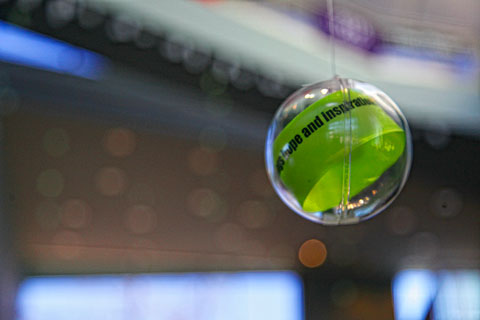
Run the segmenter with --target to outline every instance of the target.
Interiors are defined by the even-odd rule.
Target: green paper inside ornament
[[[369,218],[383,210],[398,195],[404,184],[408,175],[411,159],[411,141],[407,121],[396,104],[383,92],[371,85],[353,80],[352,79],[335,79],[303,88],[295,93],[279,108],[270,127],[265,150],[267,169],[271,181],[276,191],[288,206],[301,215],[313,221],[325,224],[347,224],[356,223]]]

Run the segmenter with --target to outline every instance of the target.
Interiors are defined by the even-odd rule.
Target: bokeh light
[[[441,217],[446,218],[451,218],[456,216],[462,212],[463,206],[463,198],[461,194],[454,189],[450,188],[444,188],[435,192],[432,196],[430,203],[430,208],[433,213]]]
[[[95,177],[95,185],[97,189],[102,195],[109,196],[115,196],[120,195],[124,193],[127,187],[127,177],[123,170],[115,167],[105,167],[98,171]]]
[[[255,84],[255,78],[256,78],[255,74],[249,71],[243,69],[237,68],[233,69],[231,69],[230,76],[230,80],[234,87],[240,90],[246,90],[244,91],[251,89]]]
[[[412,263],[419,263],[419,265],[423,265],[423,263],[431,263],[432,260],[436,258],[439,251],[439,240],[437,236],[433,233],[424,231],[416,233],[410,240],[409,246],[412,257]]]
[[[208,188],[198,188],[190,192],[187,198],[187,208],[193,215],[201,217],[213,221],[218,221],[222,219],[226,214],[225,210],[225,206],[224,199],[217,193],[213,190]]]
[[[135,45],[139,48],[142,49],[148,49],[152,48],[156,45],[157,41],[156,36],[151,33],[144,30],[140,30],[142,31],[138,32],[134,40]]]
[[[128,229],[132,232],[138,234],[143,234],[151,232],[155,229],[157,222],[157,215],[153,208],[145,205],[134,205],[127,210],[125,217],[125,224]]]
[[[47,2],[45,8],[47,21],[50,26],[54,28],[58,28],[62,27],[72,21],[75,15],[75,0],[52,0]]]
[[[210,56],[208,53],[201,51],[196,48],[192,46],[193,47],[185,47],[183,51],[183,63],[186,70],[192,74],[196,74],[200,73],[205,70],[208,66],[210,62]]]
[[[240,205],[237,211],[237,215],[240,222],[246,227],[252,229],[264,228],[272,224],[275,217],[273,213],[264,202],[253,200],[249,200],[240,204]]]
[[[159,46],[159,50],[162,55],[163,56],[171,62],[175,63],[179,63],[182,61],[183,49],[184,51],[181,41],[182,40],[170,38],[165,41]]]
[[[117,157],[125,157],[131,155],[134,151],[136,147],[136,138],[135,134],[132,130],[124,128],[115,128],[107,131],[104,137],[103,143],[106,151],[111,155]]]
[[[80,2],[79,4],[78,2],[77,19],[78,23],[82,28],[87,29],[92,29],[98,27],[104,21],[104,17],[100,11],[102,11],[102,9],[98,7],[94,10],[90,8],[84,3]]]
[[[121,43],[126,42],[132,41],[136,37],[140,30],[140,25],[138,21],[134,19],[127,15],[119,15],[114,17],[107,23],[106,28],[106,32],[108,36],[112,41]]]
[[[327,255],[327,251],[326,247],[322,241],[315,239],[311,239],[304,242],[301,246],[298,253],[298,257],[301,263],[305,266],[309,268],[314,268],[320,266],[325,262]]]
[[[129,188],[127,192],[127,200],[132,204],[142,204],[152,206],[156,204],[159,195],[155,193],[153,187],[148,184],[144,183],[136,183]]]
[[[55,197],[59,196],[62,192],[64,187],[64,179],[62,174],[58,170],[54,169],[48,169],[41,172],[37,178],[37,189],[39,193],[46,197]]]
[[[223,84],[227,84],[229,82],[231,69],[234,69],[235,67],[223,61],[219,60],[214,60],[211,66],[211,73],[214,79],[219,82]]]
[[[70,228],[74,229],[78,229],[86,227],[90,221],[92,213],[91,214],[91,209],[88,204],[84,201],[79,199],[69,199],[64,202],[61,207],[60,214],[61,212],[61,221],[64,226]]]
[[[451,139],[451,130],[446,123],[437,121],[435,124],[432,124],[430,129],[424,132],[424,137],[426,142],[433,148],[439,150],[443,149],[447,147]]]

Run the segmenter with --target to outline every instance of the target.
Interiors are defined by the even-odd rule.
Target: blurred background
[[[393,205],[374,219],[354,226],[322,227],[295,215],[278,199],[268,181],[264,166],[263,149],[267,128],[275,110],[288,95],[303,85],[332,78],[327,8],[325,0],[191,0],[0,0],[0,319],[252,319],[306,320],[315,319],[468,319],[480,319],[480,81],[480,2],[473,0],[353,0],[336,0],[334,18],[337,74],[369,82],[388,93],[402,108],[411,126],[414,142],[413,168],[405,188]]]

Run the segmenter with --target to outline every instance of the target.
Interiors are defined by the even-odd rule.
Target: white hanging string
[[[327,0],[327,5],[328,25],[330,37],[330,61],[331,65],[332,77],[336,77],[337,76],[336,71],[335,50],[335,34],[334,13],[334,5],[333,0]]]
[[[350,191],[351,177],[351,166],[352,144],[352,127],[350,110],[345,113],[344,124],[344,155],[342,187],[342,197],[340,211],[338,215],[338,224],[341,219],[346,219],[349,214]],[[348,83],[345,82],[337,76],[336,67],[335,36],[334,0],[327,0],[327,5],[328,25],[330,37],[330,58],[332,77],[338,81],[343,97],[344,103],[348,103],[350,101],[349,92],[346,88],[348,87]]]

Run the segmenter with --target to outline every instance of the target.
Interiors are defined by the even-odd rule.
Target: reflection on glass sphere
[[[387,207],[398,195],[406,181],[410,169],[412,154],[411,137],[407,122],[397,105],[384,93],[372,85],[349,79],[335,78],[331,80],[303,87],[288,98],[277,111],[269,128],[265,152],[268,175],[276,191],[283,201],[293,210],[304,217],[316,222],[330,225],[358,223],[375,215]]]

